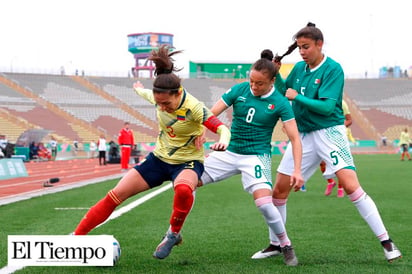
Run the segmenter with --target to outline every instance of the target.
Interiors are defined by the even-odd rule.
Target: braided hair
[[[322,40],[323,42],[323,36],[319,29],[318,29],[314,23],[308,22],[308,24],[302,29],[297,33],[294,36],[294,43],[293,43],[289,46],[287,51],[282,55],[280,56],[276,54],[275,58],[274,56],[274,61],[277,62],[281,62],[282,58],[292,53],[297,47],[297,39],[301,37],[305,37],[310,38],[316,41],[317,40]],[[320,37],[319,35],[320,32]]]

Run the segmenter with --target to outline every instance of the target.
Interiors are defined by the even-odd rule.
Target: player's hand
[[[134,89],[143,88],[144,88],[144,85],[139,81],[138,81],[134,83],[133,86]]]
[[[215,151],[225,151],[227,149],[228,145],[229,144],[219,143],[215,143],[211,145],[210,148],[211,149]]]
[[[304,183],[304,180],[300,172],[296,172],[296,170],[290,177],[290,187],[294,189],[295,192],[300,191],[300,190]]]
[[[203,145],[206,141],[205,134],[205,130],[202,134],[202,135],[196,137],[194,141],[195,146],[197,150],[201,149],[203,146]]]
[[[286,91],[285,96],[290,100],[294,100],[295,98],[298,94],[299,93],[295,90],[291,88],[288,88]]]

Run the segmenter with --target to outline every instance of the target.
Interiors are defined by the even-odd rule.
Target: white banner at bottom
[[[58,236],[54,235],[8,235],[8,265],[11,266],[113,266],[114,250],[113,246],[115,241],[117,242],[112,235],[90,235],[84,236],[62,235]]]

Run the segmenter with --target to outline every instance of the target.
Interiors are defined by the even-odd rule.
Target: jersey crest
[[[177,120],[184,121],[186,120],[186,114],[187,110],[177,110],[176,112]]]

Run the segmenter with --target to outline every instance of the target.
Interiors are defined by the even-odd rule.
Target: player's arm
[[[213,132],[218,134],[220,137],[218,142],[213,144],[210,148],[217,151],[224,151],[228,147],[231,135],[229,128],[224,125],[215,115],[210,115],[207,119],[203,124],[204,126]]]
[[[299,191],[301,187],[304,183],[304,180],[301,174],[302,149],[302,145],[297,126],[295,119],[291,119],[283,122],[283,127],[291,143],[292,147],[292,151],[294,162],[294,171],[290,178],[290,186],[294,188],[294,191]]]
[[[219,116],[220,114],[228,108],[221,98],[215,104],[211,109],[211,111],[215,117]],[[206,131],[204,130],[202,134],[195,139],[195,145],[197,149],[200,149],[202,147],[206,140],[205,137]],[[229,138],[230,140],[230,137]]]
[[[275,86],[276,90],[282,94],[283,95],[285,95],[286,91],[286,83],[285,81],[280,74],[279,72],[276,76],[275,82]]]
[[[154,96],[153,95],[153,91],[149,89],[145,89],[143,85],[140,81],[138,81],[133,84],[133,88],[136,94],[137,94],[142,97],[148,101],[153,104],[155,104]]]
[[[327,98],[323,99],[313,99],[303,96],[305,95],[299,94],[296,90],[289,88],[288,88],[285,95],[288,99],[293,101],[293,100],[302,104],[308,108],[309,110],[325,116],[328,116],[332,114],[336,106],[336,100]]]
[[[211,109],[211,112],[217,117],[224,111],[228,108],[228,107],[222,99],[221,99],[217,101]]]

